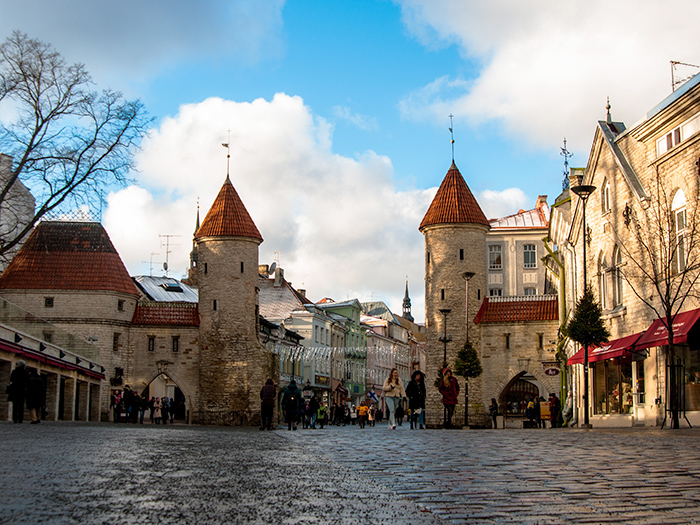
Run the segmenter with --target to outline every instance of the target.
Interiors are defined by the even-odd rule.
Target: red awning
[[[632,335],[623,337],[609,342],[602,345],[589,347],[589,353],[588,357],[589,363],[619,357],[625,357],[632,353],[635,349],[639,349],[638,341],[645,332],[641,332]],[[581,348],[575,355],[568,359],[567,365],[578,364],[583,364],[584,360],[584,348]]]
[[[673,337],[674,343],[685,343],[688,338],[688,334],[700,317],[700,309],[696,309],[676,314],[673,321]],[[656,319],[637,344],[637,348],[644,349],[651,347],[668,345],[668,331],[665,325],[665,319]]]

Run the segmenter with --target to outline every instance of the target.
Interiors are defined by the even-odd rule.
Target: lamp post
[[[581,198],[583,203],[583,269],[584,291],[587,285],[586,245],[587,243],[586,208],[587,199],[595,191],[596,187],[591,185],[578,185],[570,189]],[[584,405],[584,422],[581,428],[592,429],[589,419],[589,367],[588,344],[584,344],[584,391],[583,395]]]
[[[451,309],[444,308],[439,310],[444,317],[443,325],[444,329],[443,337],[437,339],[444,344],[443,353],[443,363],[442,368],[447,367],[447,362],[446,353],[447,343],[451,341],[451,337],[448,337],[447,330],[447,323],[446,325],[447,316],[451,311]],[[443,427],[446,427],[447,421],[447,409],[444,405],[443,420]]]
[[[465,293],[466,299],[465,315],[466,321],[466,340],[469,341],[469,307],[468,303],[469,297],[469,282],[471,278],[475,276],[475,272],[464,272],[463,276],[466,282],[466,289]],[[469,391],[468,382],[469,378],[465,376],[465,405],[464,424],[465,428],[468,428],[468,408],[469,406],[468,401],[469,397],[468,393]]]

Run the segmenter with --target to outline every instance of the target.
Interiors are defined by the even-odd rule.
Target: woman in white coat
[[[406,395],[402,381],[399,377],[397,369],[393,368],[390,372],[389,376],[385,381],[383,387],[387,409],[389,416],[389,428],[394,429],[396,428],[395,415],[395,410],[398,405]]]

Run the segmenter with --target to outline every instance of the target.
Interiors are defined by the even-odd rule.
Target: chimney
[[[584,168],[571,168],[569,178],[569,186],[574,187],[582,184],[585,170]]]
[[[539,209],[546,205],[547,203],[547,195],[540,195],[537,200],[535,208]]]
[[[277,266],[275,270],[274,287],[279,287],[281,286],[284,279],[284,270],[278,266]]]
[[[297,291],[302,297],[306,298],[306,290],[304,289],[298,289]]]

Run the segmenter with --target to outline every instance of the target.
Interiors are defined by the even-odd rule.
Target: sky
[[[77,0],[0,0],[0,40],[16,29],[53,45],[70,62],[83,62],[99,88],[119,89],[128,99],[141,99],[154,121],[138,152],[130,186],[112,188],[104,203],[102,221],[131,275],[161,275],[167,257],[170,277],[186,276],[198,203],[202,220],[226,178],[227,152],[222,143],[231,144],[230,178],[264,239],[258,252],[261,265],[277,261],[294,287],[306,289],[309,299],[383,301],[399,314],[407,279],[414,318],[424,321],[424,238],[417,228],[452,161],[450,124],[454,131],[454,160],[488,218],[497,218],[533,208],[538,195],[547,195],[550,205],[561,191],[563,162],[560,149],[566,137],[572,166],[586,166],[597,120],[604,120],[608,96],[613,119],[631,126],[671,92],[671,60],[700,65],[700,48],[695,21],[700,14],[700,3],[693,0],[616,0],[525,1],[423,0],[239,0],[82,2]],[[675,78],[694,74],[698,69],[679,65]]]

